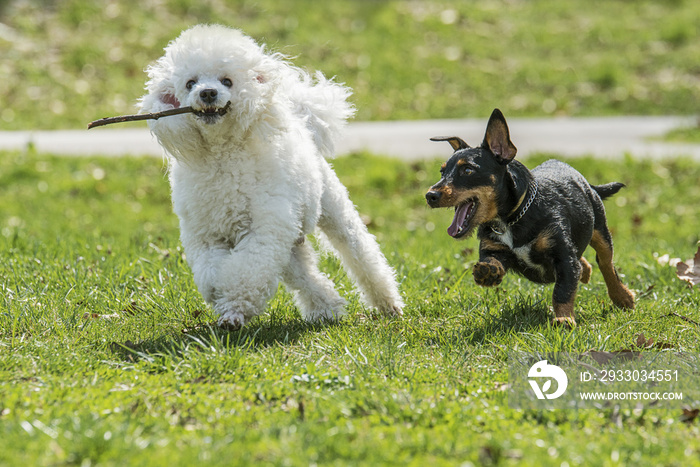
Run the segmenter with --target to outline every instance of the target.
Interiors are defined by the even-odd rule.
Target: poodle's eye
[[[221,81],[221,82],[225,87],[229,87],[229,89],[232,85],[232,81],[228,78],[223,78]]]
[[[190,90],[195,86],[196,82],[195,80],[191,80],[186,83],[186,89],[189,90]]]

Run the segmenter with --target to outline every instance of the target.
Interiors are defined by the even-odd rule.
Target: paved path
[[[700,144],[665,143],[650,140],[674,128],[698,124],[695,117],[599,117],[593,118],[509,119],[511,138],[518,149],[518,156],[523,157],[533,153],[544,152],[563,157],[590,155],[615,158],[629,154],[635,157],[656,158],[687,156],[700,160]],[[451,152],[446,143],[429,142],[430,136],[459,136],[472,145],[478,145],[483,138],[487,118],[483,119],[371,122],[358,122],[349,124],[344,138],[338,145],[338,155],[365,149],[374,153],[412,160],[446,156]],[[162,150],[145,126],[133,129],[101,128],[90,130],[0,132],[0,149],[24,149],[31,143],[40,152],[70,155],[145,155],[162,156]]]

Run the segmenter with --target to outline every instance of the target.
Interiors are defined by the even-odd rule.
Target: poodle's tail
[[[325,174],[325,189],[322,196],[322,213],[319,220],[318,226],[338,254],[349,276],[358,286],[366,303],[390,315],[401,315],[404,304],[400,295],[395,272],[381,251],[376,239],[368,230],[348,196],[347,190],[327,163],[324,168]]]
[[[302,84],[291,87],[289,96],[294,106],[294,112],[306,120],[308,128],[312,134],[316,145],[323,156],[328,158],[335,156],[335,143],[348,119],[354,115],[355,109],[348,99],[352,92],[349,88],[326,78],[321,72],[317,72],[314,78],[305,73],[300,71]]]

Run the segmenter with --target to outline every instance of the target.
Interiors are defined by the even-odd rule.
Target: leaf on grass
[[[121,312],[129,315],[137,315],[135,314],[140,313],[143,311],[134,300],[131,303],[124,308]]]
[[[202,315],[205,311],[201,309],[198,309],[193,311],[193,316],[195,319]]]
[[[700,245],[694,257],[684,262],[679,262],[676,266],[678,278],[691,284],[691,286],[695,286],[700,285]]]
[[[636,346],[639,347],[645,348],[653,344],[653,338],[646,339],[643,333],[642,333],[637,336],[636,342]]]
[[[700,414],[700,409],[696,408],[695,409],[691,409],[688,407],[684,407],[682,410],[682,414],[680,418],[680,421],[684,422],[689,423],[693,422]]]
[[[644,349],[651,349],[664,350],[674,348],[674,345],[664,342],[655,342],[653,338],[646,339],[643,333],[642,333],[637,336],[636,343],[636,347]]]

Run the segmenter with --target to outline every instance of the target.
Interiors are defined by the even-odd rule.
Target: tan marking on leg
[[[591,245],[597,253],[596,258],[607,287],[609,296],[614,304],[620,308],[633,309],[635,305],[635,295],[621,281],[617,273],[613,263],[613,251],[612,246],[607,243],[598,231],[594,231],[591,241]]]
[[[545,230],[539,234],[534,241],[533,246],[534,250],[539,253],[543,253],[548,251],[552,248],[554,244],[554,240],[552,238],[552,232],[549,230]]]
[[[486,238],[483,238],[480,243],[480,250],[485,251],[483,250],[490,251],[504,251],[509,250],[508,246],[502,243]]]
[[[589,283],[592,271],[592,268],[589,262],[583,257],[580,258],[580,263],[582,267],[582,272],[580,278],[580,282],[585,284]]]
[[[572,298],[570,302],[566,303],[554,303],[553,305],[555,316],[553,323],[555,325],[560,325],[571,328],[575,327],[576,325],[574,310],[574,299]]]

